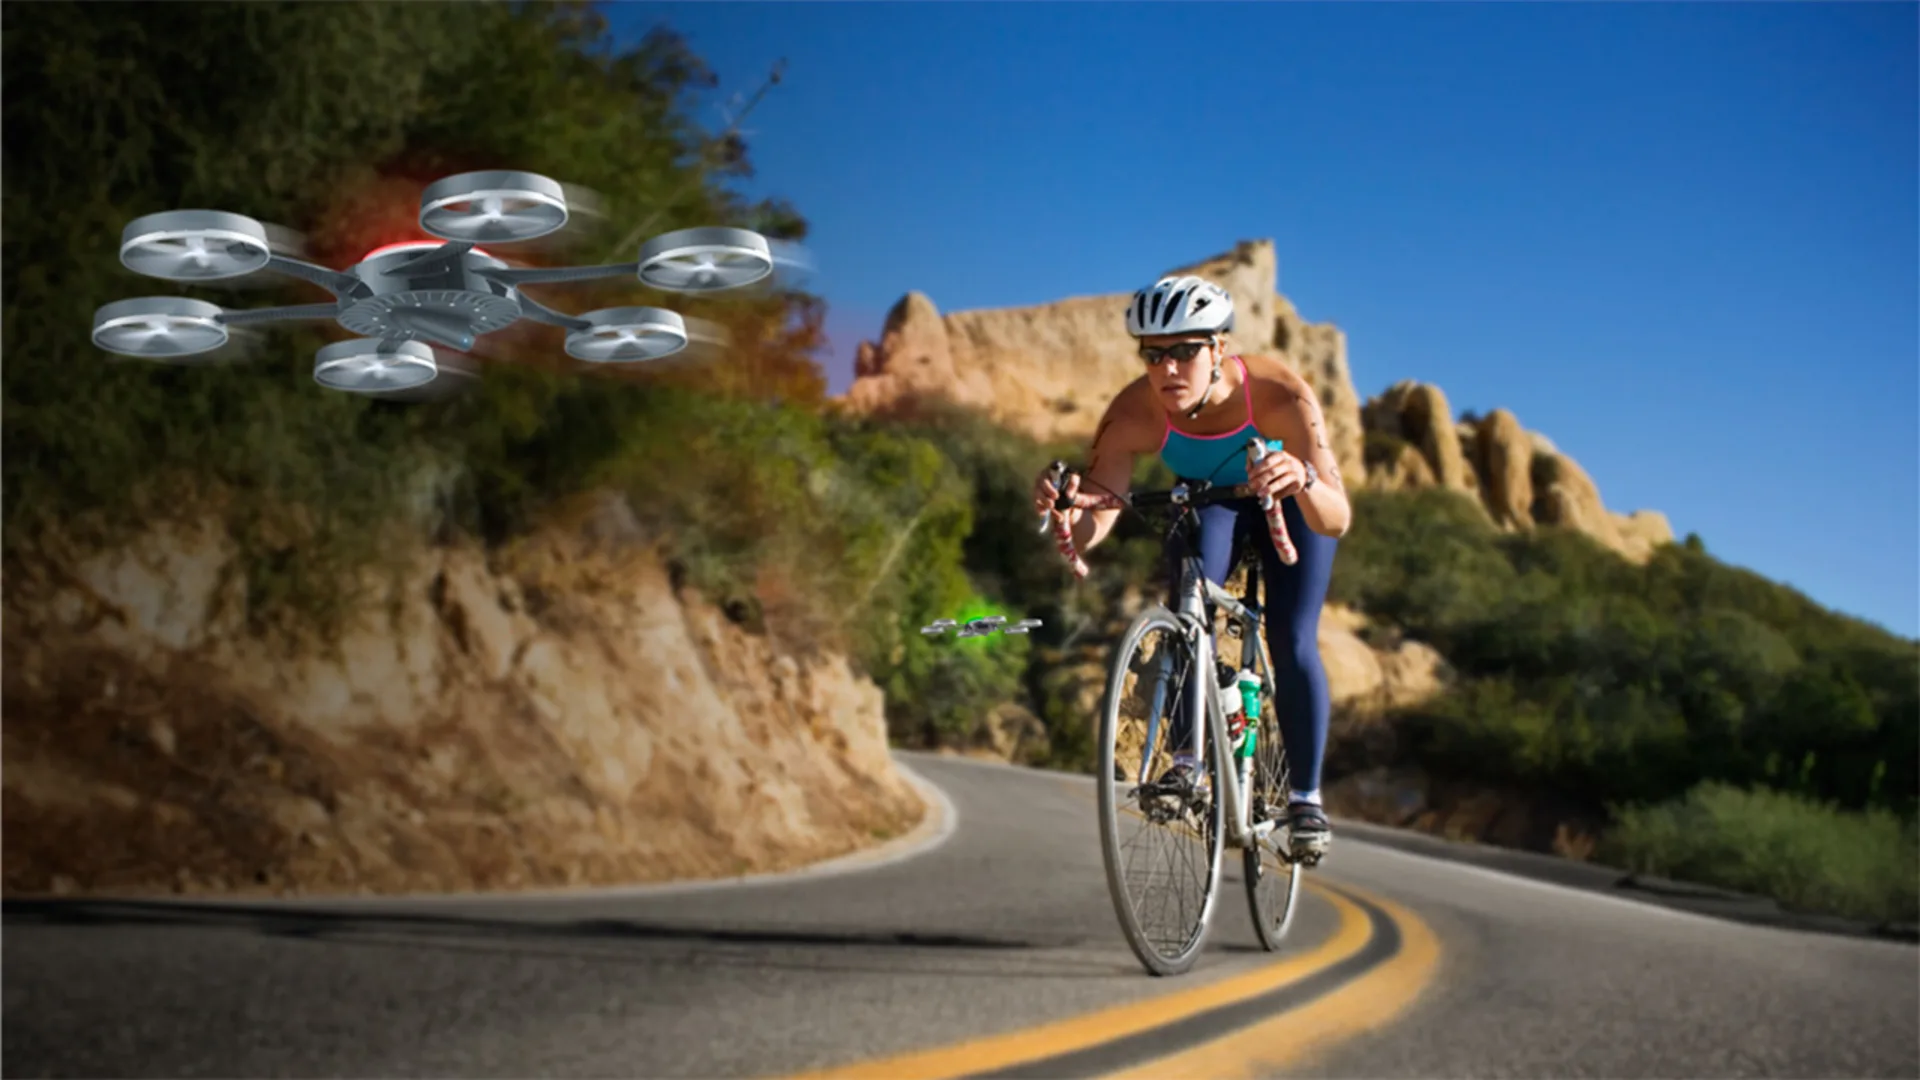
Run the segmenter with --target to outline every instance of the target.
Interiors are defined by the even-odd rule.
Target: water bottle
[[[1261,676],[1253,670],[1242,670],[1238,675],[1237,681],[1240,701],[1240,712],[1245,729],[1245,738],[1238,746],[1242,757],[1251,757],[1255,752],[1260,715],[1259,708],[1259,694],[1263,684]]]

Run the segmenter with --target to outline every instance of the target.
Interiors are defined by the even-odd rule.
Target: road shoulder
[[[1920,928],[1912,924],[1879,923],[1786,910],[1771,898],[1628,872],[1621,869],[1539,853],[1450,840],[1421,832],[1338,818],[1333,825],[1337,836],[1353,837],[1367,843],[1425,857],[1477,866],[1486,870],[1730,920],[1785,929],[1920,943]]]

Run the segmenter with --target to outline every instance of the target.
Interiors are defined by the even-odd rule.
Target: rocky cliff
[[[131,547],[47,553],[9,568],[4,631],[4,844],[6,892],[381,892],[513,888],[709,877],[790,867],[852,851],[913,827],[925,806],[889,758],[881,692],[836,656],[786,656],[676,583],[616,500],[606,500],[508,551],[430,547],[384,605],[327,651],[268,644],[243,627],[244,578],[222,533],[157,526]]]
[[[1233,295],[1238,315],[1232,343],[1242,352],[1279,356],[1310,381],[1326,410],[1340,467],[1353,486],[1447,486],[1474,496],[1501,528],[1524,529],[1550,524],[1583,530],[1629,559],[1642,560],[1673,535],[1663,514],[1644,510],[1628,515],[1608,511],[1587,473],[1539,434],[1527,431],[1511,413],[1499,408],[1482,420],[1455,419],[1440,387],[1404,381],[1363,403],[1354,388],[1344,334],[1333,324],[1307,322],[1277,288],[1277,257],[1271,241],[1243,241],[1227,253],[1167,272],[1194,272],[1218,282]],[[1089,439],[1108,400],[1141,372],[1121,317],[1128,294],[1068,298],[1034,306],[941,314],[930,297],[910,291],[892,308],[877,342],[863,342],[857,351],[855,379],[840,402],[861,414],[907,414],[920,399],[939,398],[979,409],[1007,427],[1044,441]]]

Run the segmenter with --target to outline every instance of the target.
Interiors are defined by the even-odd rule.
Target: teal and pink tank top
[[[1177,477],[1192,480],[1206,480],[1215,485],[1235,485],[1247,482],[1246,461],[1246,443],[1249,436],[1260,435],[1254,420],[1251,399],[1250,379],[1243,358],[1234,356],[1243,373],[1243,395],[1246,405],[1246,420],[1242,426],[1232,431],[1214,435],[1200,435],[1183,432],[1173,426],[1168,415],[1159,455]],[[1270,450],[1281,449],[1281,439],[1268,440]]]

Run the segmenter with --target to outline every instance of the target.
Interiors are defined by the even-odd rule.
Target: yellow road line
[[[1202,986],[1103,1009],[1030,1028],[936,1048],[796,1075],[792,1080],[836,1080],[868,1077],[895,1080],[941,1080],[1051,1057],[1096,1046],[1268,992],[1316,974],[1360,952],[1371,939],[1370,920],[1364,911],[1350,900],[1307,881],[1305,886],[1330,901],[1340,914],[1338,928],[1328,941],[1309,951],[1262,968]]]
[[[1316,1055],[1397,1018],[1431,982],[1438,971],[1440,950],[1434,931],[1405,908],[1367,892],[1364,897],[1387,913],[1401,932],[1401,946],[1394,958],[1319,998],[1188,1051],[1176,1053],[1107,1078],[1127,1077],[1141,1080],[1192,1077],[1220,1080],[1255,1077],[1305,1064]]]

